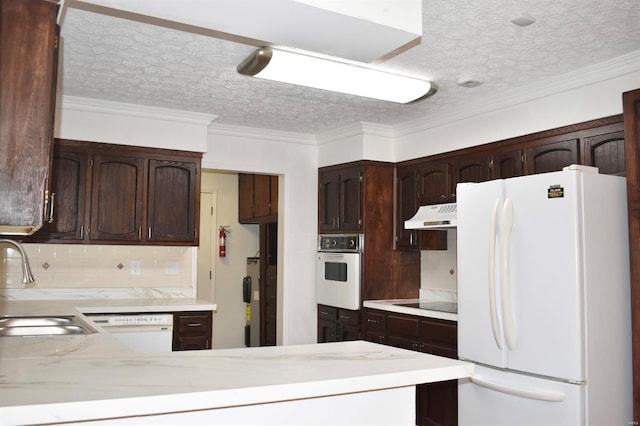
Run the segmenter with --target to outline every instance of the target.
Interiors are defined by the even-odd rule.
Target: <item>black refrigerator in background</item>
[[[246,305],[245,346],[249,347],[260,346],[260,291],[259,287],[260,269],[260,258],[256,257],[248,257],[247,262],[246,276],[243,279],[243,300]]]

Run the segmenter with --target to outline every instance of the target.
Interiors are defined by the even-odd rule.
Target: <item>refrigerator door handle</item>
[[[494,206],[489,239],[489,259],[488,263],[489,283],[489,293],[490,315],[493,334],[496,343],[499,349],[502,349],[500,324],[497,314],[495,280],[495,267],[496,247],[497,227],[500,199],[496,199]]]
[[[554,391],[536,390],[514,387],[486,380],[478,377],[474,376],[470,377],[470,381],[475,384],[482,387],[499,392],[528,399],[532,399],[550,402],[561,402],[565,399],[566,393]]]
[[[502,212],[502,218],[500,234],[501,234],[501,253],[500,260],[501,266],[500,270],[501,274],[500,279],[500,291],[502,314],[502,318],[505,338],[509,349],[513,350],[516,345],[517,332],[512,310],[509,288],[508,277],[508,266],[509,262],[508,251],[513,222],[513,209],[511,199],[507,198],[504,202]]]

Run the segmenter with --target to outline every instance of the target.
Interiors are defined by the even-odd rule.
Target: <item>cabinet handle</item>
[[[150,240],[152,237],[152,228],[150,227],[148,227],[148,239]]]
[[[190,327],[198,327],[203,325],[200,323],[192,323],[194,322],[186,324]]]
[[[49,212],[49,216],[48,223],[53,223],[54,221],[55,201],[55,199],[56,193],[52,192],[49,197],[50,199]]]
[[[138,239],[140,240],[142,239],[141,228],[142,227],[139,227],[138,234]]]
[[[84,227],[85,226],[81,225],[80,230],[80,239],[84,239]]]
[[[442,199],[446,199],[448,197],[446,195],[442,194],[441,197]]]

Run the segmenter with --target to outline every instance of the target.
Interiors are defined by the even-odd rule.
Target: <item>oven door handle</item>
[[[345,257],[345,253],[330,253],[323,252],[322,251],[321,256],[323,259],[342,259]],[[350,254],[356,254],[354,253],[347,253]]]

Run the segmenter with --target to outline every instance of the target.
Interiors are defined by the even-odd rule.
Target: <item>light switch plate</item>
[[[130,274],[133,275],[140,275],[141,273],[141,261],[137,260],[131,260],[130,263]]]
[[[177,261],[166,261],[165,264],[165,275],[178,275],[179,271],[179,266]]]

